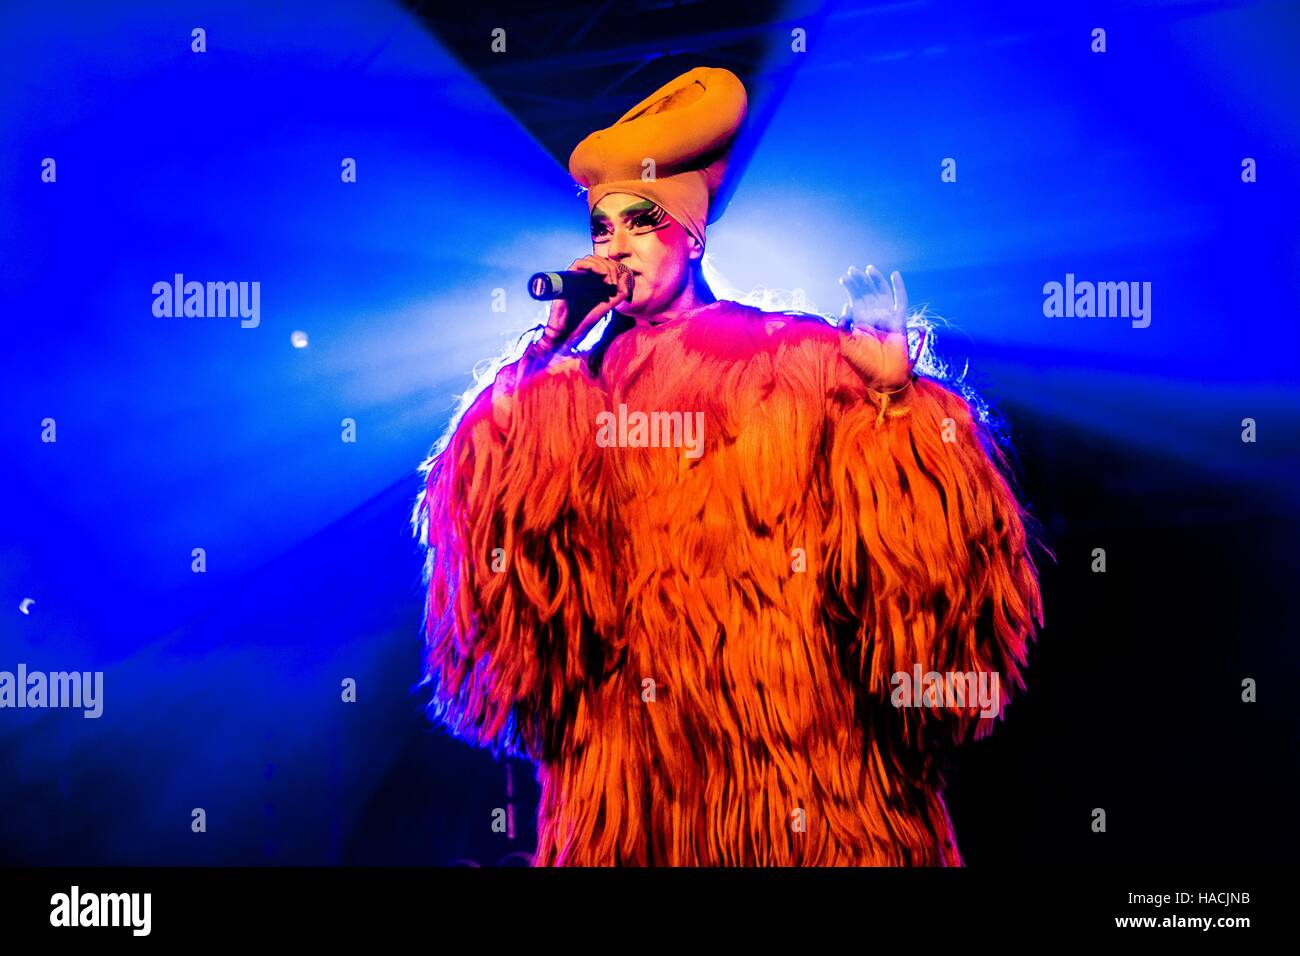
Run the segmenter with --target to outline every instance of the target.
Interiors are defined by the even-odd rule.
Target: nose
[[[606,250],[606,257],[618,261],[625,259],[631,255],[630,241],[625,230],[617,229],[611,238]]]

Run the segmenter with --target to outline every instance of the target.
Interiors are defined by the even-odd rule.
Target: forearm
[[[430,561],[427,669],[442,712],[452,716],[459,733],[482,742],[499,741],[538,757],[546,726],[558,717],[563,701],[557,687],[569,696],[583,683],[596,636],[613,631],[621,606],[610,593],[614,578],[601,496],[585,492],[598,469],[598,450],[590,439],[590,424],[603,404],[580,363],[567,359],[545,365],[545,375],[517,362],[500,370],[498,399],[486,388],[468,408],[429,477],[425,499]],[[506,415],[504,422],[497,414],[498,400]]]
[[[847,401],[836,419],[828,464],[832,506],[828,518],[828,540],[836,551],[830,585],[857,621],[856,647],[864,686],[884,700],[896,689],[895,676],[937,673],[973,674],[989,688],[996,678],[1000,705],[1021,690],[1028,643],[1042,624],[1042,609],[1025,514],[1002,471],[1005,462],[962,396],[922,379],[907,386],[908,409],[883,427],[875,410]],[[937,718],[957,737],[972,727],[984,734],[992,724],[973,719],[969,706],[945,706],[941,700],[937,706],[909,706],[904,712],[921,724]]]

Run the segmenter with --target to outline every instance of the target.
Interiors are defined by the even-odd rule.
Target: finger
[[[882,273],[873,265],[868,265],[866,272],[866,277],[872,291],[876,295],[882,298],[887,302],[892,303],[893,299],[892,293]]]
[[[859,298],[867,305],[874,307],[880,306],[878,300],[880,293],[879,288],[873,280],[872,273],[872,267],[868,265],[867,270],[857,270],[857,275],[859,286]]]
[[[616,264],[615,269],[613,283],[621,294],[625,290],[627,298],[630,298],[634,287],[635,276],[633,276],[629,268],[620,264]]]
[[[622,273],[612,266],[602,265],[597,271],[609,288],[604,292],[595,304],[598,313],[597,317],[602,316],[631,296],[630,273]]]
[[[614,279],[618,284],[616,290],[610,297],[602,301],[586,314],[569,338],[571,343],[575,346],[579,345],[586,337],[593,327],[619,305],[631,298],[633,286],[632,282],[634,278],[629,271],[624,278]]]
[[[866,294],[869,288],[866,278],[863,273],[854,266],[850,266],[847,273],[840,279],[851,299],[859,298]]]
[[[892,283],[896,310],[906,317],[909,303],[906,289],[900,272],[896,270],[891,273],[890,278]]]
[[[628,283],[630,272],[627,267],[608,259],[603,262],[605,283],[613,290],[605,297],[610,300],[616,301],[623,296],[625,288],[629,288]]]
[[[631,273],[628,268],[615,260],[603,257],[597,257],[597,261],[608,285],[618,290],[621,278]]]
[[[614,298],[616,303],[630,298],[633,290],[633,277],[630,271],[624,267],[618,266],[614,271],[612,282],[615,288]]]
[[[592,273],[599,276],[611,287],[616,287],[618,271],[614,266],[613,260],[598,256],[592,255],[575,260],[571,267],[571,271],[582,271]],[[601,301],[609,298],[613,293],[600,295]]]
[[[842,330],[850,330],[853,326],[853,312],[851,304],[846,303],[843,308],[837,326]]]

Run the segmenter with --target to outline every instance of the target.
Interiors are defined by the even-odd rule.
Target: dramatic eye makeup
[[[660,206],[647,200],[632,205],[623,210],[620,215],[629,228],[640,234],[658,230],[667,226],[667,214]],[[607,241],[612,232],[610,221],[607,215],[600,211],[595,211],[591,219],[591,233],[593,241]]]

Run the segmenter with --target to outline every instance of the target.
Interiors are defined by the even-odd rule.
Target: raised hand
[[[625,265],[607,257],[591,255],[579,258],[570,265],[569,270],[592,272],[602,276],[612,289],[604,298],[590,301],[558,299],[552,300],[547,323],[540,338],[528,346],[520,360],[500,370],[492,385],[493,400],[498,409],[499,420],[504,422],[508,408],[507,397],[527,375],[544,368],[557,356],[580,344],[591,330],[609,311],[630,300],[634,292],[635,277]]]
[[[906,328],[908,301],[901,274],[893,271],[887,284],[882,273],[872,265],[868,265],[865,272],[852,266],[839,280],[849,297],[849,302],[844,306],[839,325],[846,334],[842,347],[846,359],[875,387],[889,391],[906,385],[911,375],[911,363],[908,350]]]
[[[603,256],[589,255],[576,260],[568,267],[572,271],[585,271],[601,275],[613,290],[600,300],[570,302],[564,299],[553,299],[547,324],[540,342],[549,353],[580,344],[591,330],[609,311],[630,300],[633,294],[635,277],[629,269],[620,262]]]

